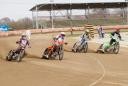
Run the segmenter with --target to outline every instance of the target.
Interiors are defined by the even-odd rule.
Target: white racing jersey
[[[29,41],[26,39],[20,39],[20,46],[25,47],[28,45],[29,45]]]
[[[64,43],[64,38],[62,36],[58,35],[57,34],[55,44],[58,45],[60,45]]]

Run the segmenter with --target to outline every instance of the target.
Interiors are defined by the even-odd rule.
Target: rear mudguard
[[[108,49],[110,47],[110,43],[108,42],[104,42],[106,43],[103,43],[102,49]]]

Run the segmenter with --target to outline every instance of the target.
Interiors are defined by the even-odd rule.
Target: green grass
[[[87,21],[88,20],[71,20],[71,21],[69,20],[54,20],[54,26],[55,28],[59,28],[70,27],[71,25],[70,21],[71,22],[72,21],[72,25],[74,27],[84,26],[85,24],[90,23],[88,24],[99,25],[123,25],[127,23],[120,19],[90,19]],[[43,21],[45,22],[41,24],[44,24],[46,28],[52,27],[51,26],[51,22],[49,21]]]

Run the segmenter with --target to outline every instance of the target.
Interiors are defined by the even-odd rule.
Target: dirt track
[[[89,43],[89,50],[87,54],[81,53],[74,53],[70,52],[71,47],[75,41],[74,41],[73,37],[68,37],[67,40],[69,43],[65,48],[64,60],[60,61],[56,60],[44,60],[40,59],[42,53],[45,48],[50,45],[50,41],[51,37],[50,35],[33,35],[31,40],[31,44],[32,48],[31,49],[27,49],[28,55],[21,63],[13,62],[8,62],[4,60],[6,55],[10,49],[12,49],[16,47],[15,41],[20,37],[16,37],[0,38],[0,86],[128,86],[128,66],[127,68],[128,62],[128,49],[126,48],[121,48],[120,52],[118,55],[108,54],[99,54],[95,53],[96,48],[97,50],[98,44]]]

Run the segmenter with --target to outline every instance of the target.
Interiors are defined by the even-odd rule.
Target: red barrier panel
[[[61,31],[66,32],[70,32],[71,30],[71,28],[53,28],[55,29],[50,28],[48,29],[30,29],[30,30],[32,34],[43,33],[48,33],[59,32],[63,32]],[[14,31],[2,32],[0,32],[0,37],[12,36],[17,35],[21,35],[22,33],[26,31],[27,30],[18,30]],[[120,28],[122,30],[127,30],[128,32],[128,25],[118,25],[114,26],[103,26],[103,28],[105,31],[109,30],[113,30],[115,28]],[[84,27],[72,27],[72,30],[75,31],[83,31],[84,29]],[[94,26],[95,30],[96,30],[98,26]]]

